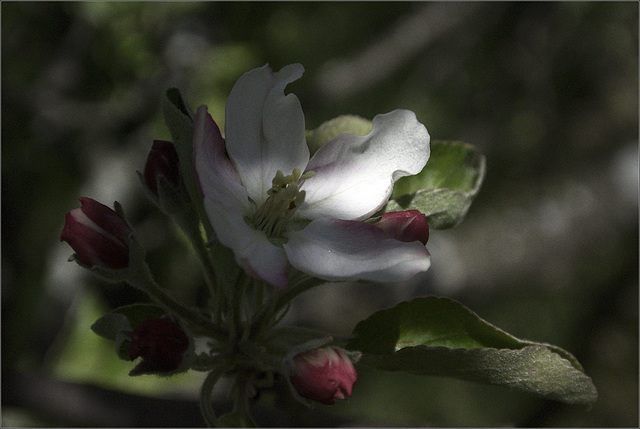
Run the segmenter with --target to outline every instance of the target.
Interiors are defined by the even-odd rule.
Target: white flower
[[[300,64],[292,64],[273,74],[268,65],[248,72],[239,79],[230,93],[226,107],[225,140],[204,105],[197,109],[194,125],[194,165],[204,198],[205,209],[217,237],[222,244],[232,249],[240,266],[250,274],[280,288],[286,287],[289,265],[312,276],[327,280],[403,281],[430,267],[430,254],[420,241],[404,242],[392,238],[377,226],[364,222],[387,202],[397,178],[419,173],[428,161],[430,136],[411,111],[397,110],[374,117],[371,132],[366,136],[342,134],[327,142],[311,158],[305,139],[304,117],[298,98],[292,94],[284,95],[286,85],[302,76],[304,69]]]

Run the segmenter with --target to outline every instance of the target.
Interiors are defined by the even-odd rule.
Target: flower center
[[[246,220],[257,229],[261,230],[271,239],[275,239],[278,241],[283,238],[287,225],[292,218],[297,208],[304,202],[305,196],[305,191],[300,189],[305,180],[316,174],[312,171],[301,174],[300,168],[295,168],[290,176],[285,176],[279,169],[272,181],[272,187],[266,192],[269,196],[265,202],[257,208],[253,215],[247,217]]]

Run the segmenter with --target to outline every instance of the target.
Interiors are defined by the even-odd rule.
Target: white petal
[[[245,188],[241,184],[238,176],[225,152],[224,142],[217,126],[207,111],[206,107],[202,106],[197,109],[194,125],[194,164],[204,198],[205,210],[218,240],[233,251],[240,266],[250,274],[280,288],[286,287],[287,281],[286,271],[289,266],[284,251],[270,243],[264,234],[252,228],[245,222],[244,217],[251,208]]]
[[[409,279],[416,274],[427,270],[430,265],[430,256],[425,246],[418,242],[402,242],[388,237],[380,228],[368,223],[357,221],[348,221],[324,218],[312,221],[306,228],[290,233],[288,242],[284,246],[291,265],[299,270],[326,280],[336,281],[345,280],[364,280],[380,282],[401,281]]]
[[[430,155],[430,137],[425,127],[418,121],[413,112],[405,110],[396,110],[389,113],[377,116],[373,119],[372,130],[367,136],[359,136],[348,134],[342,134],[329,141],[316,152],[309,162],[307,169],[315,171],[316,175],[306,181],[303,187],[306,192],[305,203],[299,208],[298,215],[310,219],[326,217],[345,219],[366,219],[381,208],[387,202],[392,191],[394,182],[401,177],[419,173],[424,167]]]
[[[285,87],[302,76],[304,69],[300,64],[291,64],[274,74],[267,65],[244,74],[234,86],[229,96],[226,106],[225,136],[227,144],[227,151],[251,197],[259,204],[267,198],[266,192],[272,185],[272,180],[278,170],[289,176],[295,167],[304,169],[309,159],[309,152],[305,139],[305,126],[303,113],[298,98],[293,94],[284,95]]]

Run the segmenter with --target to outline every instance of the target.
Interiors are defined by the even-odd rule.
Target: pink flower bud
[[[429,227],[427,221],[426,216],[417,210],[402,211],[385,213],[376,224],[392,237],[400,241],[406,242],[419,241],[426,245],[429,237]]]
[[[66,241],[76,253],[76,258],[80,263],[90,266],[98,266],[113,269],[121,269],[127,267],[129,260],[129,253],[128,240],[132,231],[123,218],[112,209],[90,198],[79,198],[82,207],[70,211],[66,216],[65,224],[60,236],[60,241]]]
[[[178,186],[180,178],[179,165],[179,158],[175,147],[173,143],[167,141],[155,140],[147,158],[143,175],[147,187],[157,196],[158,177],[162,176],[171,184]]]
[[[168,372],[178,368],[189,345],[189,340],[187,336],[178,324],[170,320],[162,318],[155,318],[153,319],[148,319],[133,330],[129,351],[130,360],[133,360],[141,356],[153,369],[162,372]]]
[[[293,359],[293,369],[289,379],[300,396],[325,404],[333,404],[335,399],[343,399],[351,395],[353,385],[357,379],[357,373],[349,357],[339,349],[331,347],[323,347],[298,354]]]

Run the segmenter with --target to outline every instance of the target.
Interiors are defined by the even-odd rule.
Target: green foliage
[[[364,353],[360,362],[381,370],[402,371],[420,375],[448,376],[467,380],[504,386],[572,404],[592,404],[597,399],[597,392],[590,378],[585,375],[579,362],[569,353],[559,348],[545,344],[520,340],[488,323],[460,304],[449,299],[429,297],[416,299],[376,313],[358,324],[353,332],[354,338],[347,344],[347,348]]]
[[[177,88],[168,89],[162,103],[163,111],[166,124],[170,131],[180,160],[181,173],[187,189],[192,201],[196,202],[198,212],[208,238],[213,238],[214,234],[204,209],[203,200],[200,195],[195,176],[193,167],[193,114]],[[217,241],[212,245],[213,261],[216,267],[215,274],[216,280],[222,284],[226,284],[237,275],[237,269],[232,252]]]
[[[467,192],[480,186],[484,173],[484,158],[472,145],[462,142],[433,140],[431,144],[431,152],[429,160],[423,171],[418,175],[403,177],[396,183],[392,197],[396,199],[405,194],[411,193],[425,188],[430,189],[446,188],[454,191]]]
[[[462,221],[481,186],[485,175],[485,157],[476,150],[472,145],[461,142],[439,141],[432,141],[430,158],[425,167],[418,175],[400,178],[395,186],[391,199],[384,209],[385,212],[405,210],[419,210],[426,215],[431,229],[445,229],[453,227]]]
[[[435,230],[451,228],[460,223],[465,216],[473,200],[479,191],[485,176],[486,164],[485,157],[476,150],[474,146],[464,142],[435,140],[431,142],[431,154],[426,166],[419,174],[401,178],[396,182],[391,199],[382,211],[386,212],[408,210],[419,210],[427,216],[430,228]],[[346,133],[358,135],[367,135],[371,129],[371,121],[354,115],[343,115],[325,122],[317,128],[306,133],[307,142],[312,154],[328,141],[340,134]]]
[[[173,88],[166,91],[165,96],[162,101],[162,108],[165,121],[170,132],[180,161],[180,171],[189,195],[192,201],[201,201],[194,176],[193,167],[193,114],[190,110],[177,89]],[[202,203],[200,203],[200,212],[203,214]]]

